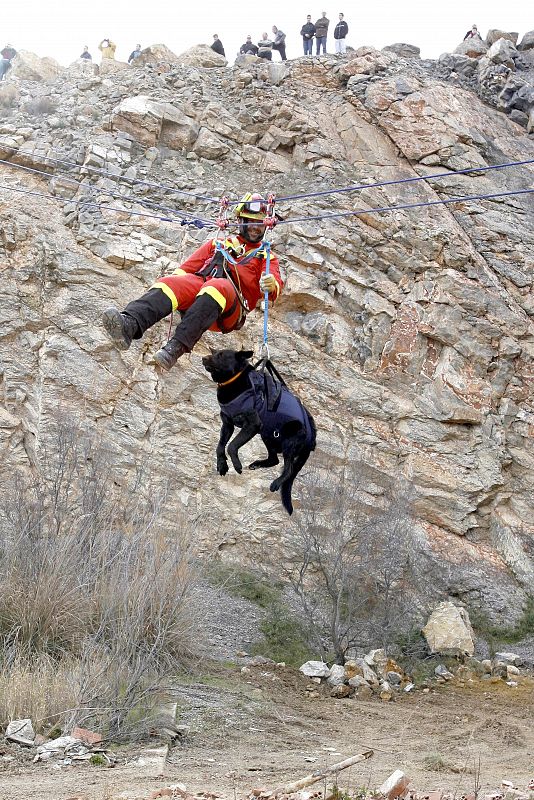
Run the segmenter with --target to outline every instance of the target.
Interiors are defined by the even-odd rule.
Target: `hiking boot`
[[[159,350],[154,354],[153,359],[156,365],[168,371],[174,366],[177,361],[184,353],[189,352],[184,345],[174,338],[172,338]]]
[[[110,307],[102,314],[102,324],[108,335],[119,350],[124,351],[129,349],[133,339],[138,330],[138,326],[136,320],[126,314],[122,313],[115,307]]]

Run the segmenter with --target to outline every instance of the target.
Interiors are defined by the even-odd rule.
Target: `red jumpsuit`
[[[241,309],[234,286],[231,281],[225,278],[210,278],[206,280],[202,276],[194,274],[210,262],[216,250],[215,240],[210,240],[202,245],[190,256],[182,264],[173,275],[161,277],[151,288],[160,288],[172,302],[172,310],[186,311],[198,296],[206,294],[215,300],[221,309],[221,317],[211,325],[210,330],[227,332],[233,330],[239,324],[241,317]],[[252,311],[263,296],[259,286],[260,277],[265,270],[265,250],[256,255],[245,264],[227,265],[235,283],[248,303],[248,307]],[[269,300],[274,303],[284,285],[280,276],[278,257],[271,255],[269,272],[275,277],[277,289],[269,294]],[[257,248],[259,244],[252,244],[239,236],[235,237],[245,249],[245,254]]]

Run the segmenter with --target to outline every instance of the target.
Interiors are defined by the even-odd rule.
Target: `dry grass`
[[[39,473],[26,480],[17,475],[3,482],[0,504],[0,682],[0,720],[5,723],[16,714],[28,717],[35,708],[39,719],[62,716],[65,728],[75,723],[91,724],[115,737],[128,732],[149,714],[171,675],[191,664],[198,646],[196,622],[200,609],[188,525],[174,529],[171,536],[160,523],[160,511],[166,496],[160,491],[140,491],[146,479],[137,474],[134,485],[119,489],[110,479],[110,469],[104,454],[69,428],[60,429],[49,449],[43,453]]]

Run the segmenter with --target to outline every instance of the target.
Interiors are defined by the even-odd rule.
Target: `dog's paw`
[[[228,472],[228,464],[226,460],[218,460],[217,465],[217,470],[219,475],[223,476],[227,474]]]
[[[279,490],[281,485],[281,481],[278,479],[274,479],[270,485],[270,490],[271,492],[275,492]]]
[[[249,470],[255,470],[261,466],[261,462],[257,460],[249,464],[248,467]]]

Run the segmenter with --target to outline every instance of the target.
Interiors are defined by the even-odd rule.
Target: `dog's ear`
[[[239,356],[246,360],[248,360],[252,358],[254,354],[254,352],[249,350],[242,350],[239,352]]]

